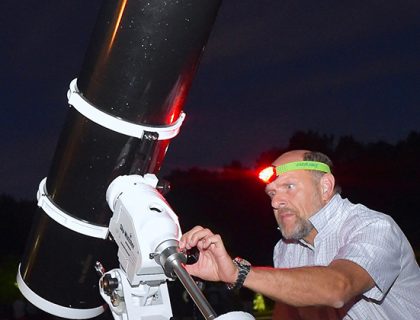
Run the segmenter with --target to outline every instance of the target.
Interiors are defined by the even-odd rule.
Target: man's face
[[[267,185],[266,190],[267,195],[270,197],[275,217],[284,238],[297,240],[308,237],[314,229],[308,218],[323,207],[321,192],[320,183],[315,180],[311,172],[304,170],[296,170],[284,173],[278,176],[274,181]]]

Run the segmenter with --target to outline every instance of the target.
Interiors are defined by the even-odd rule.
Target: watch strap
[[[251,264],[246,260],[239,257],[236,257],[233,261],[233,262],[238,269],[238,276],[235,282],[227,284],[227,288],[230,290],[234,290],[239,289],[243,286],[245,280],[251,268]]]

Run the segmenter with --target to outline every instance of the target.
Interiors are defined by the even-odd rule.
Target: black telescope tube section
[[[169,126],[178,120],[205,45],[216,17],[221,0],[159,0],[155,1],[133,0],[105,0],[101,9],[77,82],[80,93],[90,104],[103,112],[129,122],[150,127],[162,127]],[[112,213],[105,200],[106,190],[110,182],[119,175],[132,174],[157,173],[163,163],[169,140],[130,137],[112,130],[107,129],[80,114],[75,108],[70,106],[54,155],[47,178],[46,189],[49,199],[67,215],[91,225],[107,227]],[[85,310],[95,309],[103,305],[98,288],[98,277],[94,267],[97,260],[107,269],[118,267],[116,246],[113,242],[84,235],[69,229],[55,221],[40,208],[38,208],[19,271],[20,276],[27,287],[36,295],[52,304],[69,309]],[[61,317],[72,318],[70,314],[55,314]],[[46,311],[52,313],[48,308],[42,308]]]
[[[132,122],[160,126],[169,124],[177,119],[183,105],[205,43],[213,25],[220,1],[208,0],[167,0],[163,1],[107,1],[99,15],[98,22],[95,28],[93,39],[90,43],[79,78],[78,86],[87,99],[104,111]],[[109,12],[113,13],[110,17]]]

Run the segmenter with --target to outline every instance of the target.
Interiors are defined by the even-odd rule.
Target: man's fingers
[[[191,239],[193,234],[202,229],[204,229],[200,226],[196,226],[184,234],[183,234],[179,242],[179,246],[181,250],[186,249],[191,249],[191,247],[190,243],[192,242]]]
[[[219,246],[223,245],[220,235],[216,234],[209,234],[199,240],[199,247],[201,244],[201,248],[204,249],[208,249],[213,245],[216,247],[221,247]]]
[[[209,234],[211,234],[211,231],[200,226],[196,226],[182,236],[179,245],[181,249],[185,249],[184,248],[188,250],[196,246],[197,246],[198,242],[204,238]]]
[[[220,247],[220,244],[223,244],[220,236],[214,234],[210,229],[201,227],[202,226],[196,226],[182,236],[179,245],[182,250],[187,249],[188,250],[196,246],[200,250],[205,250],[210,249],[211,245],[215,245],[216,247]]]
[[[209,229],[205,228],[199,228],[195,230],[197,231],[192,232],[187,243],[187,247],[193,248],[192,247],[196,246],[200,249],[202,248],[206,248],[207,240],[209,238],[214,235],[213,234]]]

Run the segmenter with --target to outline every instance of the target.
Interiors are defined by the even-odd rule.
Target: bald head
[[[275,166],[283,165],[287,163],[299,161],[314,161],[323,163],[328,165],[332,170],[333,164],[329,157],[323,153],[314,151],[306,150],[293,150],[284,153],[277,158],[272,164]],[[340,193],[341,189],[339,185],[335,184],[335,178],[330,173],[326,176],[324,172],[320,171],[313,170],[309,172],[314,178],[317,183],[321,178],[325,177],[332,177],[333,185],[332,196],[336,193]]]
[[[291,162],[300,161],[304,160],[305,154],[310,153],[310,151],[306,150],[295,150],[291,151],[284,153],[273,162],[273,165],[276,166],[282,165]]]

